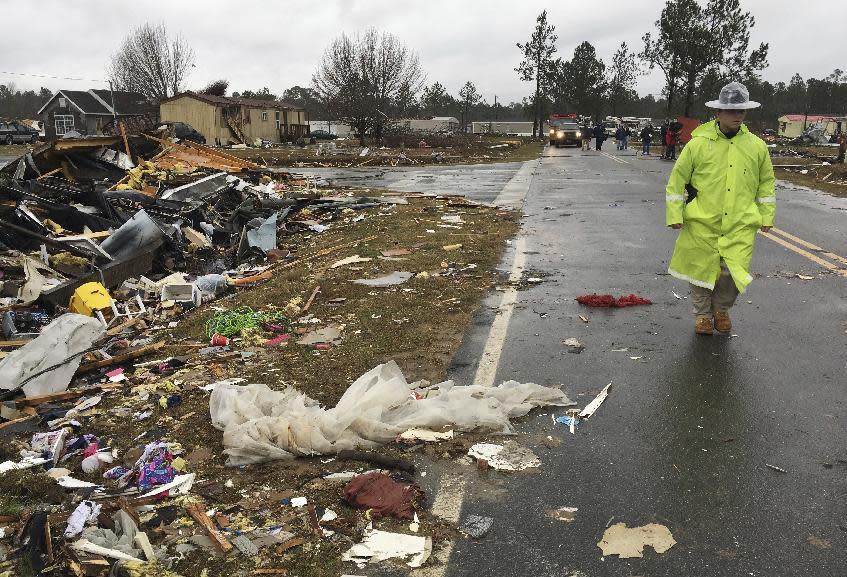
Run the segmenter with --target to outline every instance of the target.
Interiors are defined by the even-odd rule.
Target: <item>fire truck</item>
[[[548,132],[550,145],[560,146],[570,144],[581,146],[582,134],[577,115],[573,113],[568,114],[550,114],[548,121],[549,130]]]

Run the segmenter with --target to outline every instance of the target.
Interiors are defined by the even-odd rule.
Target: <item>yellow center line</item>
[[[759,231],[759,234],[812,261],[831,271],[844,277],[847,277],[847,270],[842,269],[828,261],[821,258],[814,254],[800,248],[779,237],[772,234]]]
[[[803,240],[780,229],[774,227],[770,230],[800,245],[815,251],[819,252],[828,258],[842,263],[847,265],[847,259],[836,254],[828,251],[818,246]]]

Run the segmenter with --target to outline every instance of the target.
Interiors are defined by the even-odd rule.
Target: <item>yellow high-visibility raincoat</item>
[[[716,120],[701,125],[692,132],[692,139],[684,148],[672,171],[666,190],[666,225],[684,223],[678,237],[668,271],[672,276],[712,290],[720,274],[720,259],[724,260],[738,290],[743,293],[752,279],[749,270],[757,229],[762,226],[773,226],[775,214],[774,172],[766,144],[743,124],[735,136],[729,140],[720,130]],[[686,204],[686,186],[689,182],[697,192],[695,198]]]

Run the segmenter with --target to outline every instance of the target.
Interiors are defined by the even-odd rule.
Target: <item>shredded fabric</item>
[[[581,304],[592,307],[611,308],[617,308],[640,305],[651,305],[652,301],[643,298],[633,294],[622,296],[616,299],[611,295],[602,295],[593,294],[578,296],[575,300]]]
[[[344,488],[344,497],[352,505],[357,508],[370,510],[371,516],[374,520],[386,516],[393,516],[400,519],[413,519],[415,515],[415,508],[426,498],[423,492],[416,484],[402,483],[398,482],[382,472],[375,471],[354,477]]]

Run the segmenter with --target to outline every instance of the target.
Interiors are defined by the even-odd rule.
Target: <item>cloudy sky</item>
[[[665,2],[661,0],[612,0],[542,2],[534,0],[430,0],[409,2],[401,0],[238,0],[186,0],[121,2],[113,0],[0,0],[0,10],[7,24],[0,35],[0,83],[13,82],[18,88],[83,89],[102,86],[109,57],[130,29],[147,21],[165,23],[170,32],[182,34],[196,52],[196,66],[188,77],[187,88],[199,89],[214,78],[228,78],[231,90],[268,88],[277,94],[294,85],[307,86],[327,43],[342,32],[354,33],[370,26],[392,33],[418,52],[428,83],[440,81],[454,96],[466,81],[473,81],[488,102],[519,100],[533,90],[529,84],[521,82],[514,71],[522,56],[514,44],[529,39],[537,16],[545,7],[558,35],[558,55],[569,58],[580,41],[589,40],[606,63],[623,40],[638,51],[642,35],[652,28]],[[788,81],[795,71],[807,77],[824,77],[836,68],[847,69],[843,28],[847,19],[847,3],[827,0],[742,0],[742,6],[757,18],[750,46],[770,42],[769,67],[762,75],[769,81]],[[640,77],[639,93],[660,93],[663,79],[655,73]],[[28,75],[80,78],[84,80],[42,78]]]

